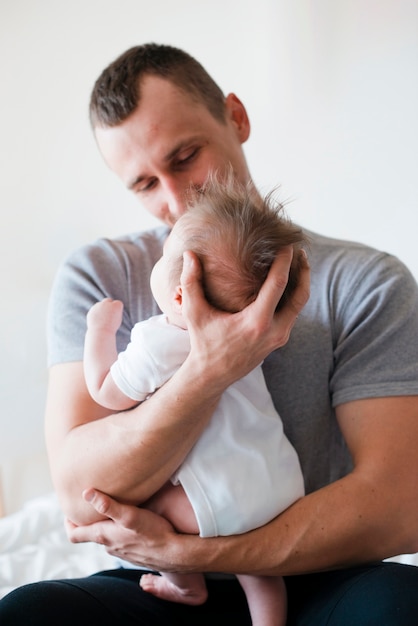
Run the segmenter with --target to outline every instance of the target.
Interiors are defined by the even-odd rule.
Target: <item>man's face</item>
[[[248,182],[249,174],[242,147],[249,134],[249,123],[243,105],[232,93],[226,98],[226,122],[222,123],[214,118],[204,105],[196,101],[168,81],[154,76],[145,76],[141,84],[141,98],[139,106],[124,122],[113,128],[96,128],[95,133],[98,146],[108,166],[138,198],[145,209],[171,227],[185,211],[187,191],[191,188],[198,189],[203,185],[210,171],[226,172],[230,164],[238,178],[243,182]]]

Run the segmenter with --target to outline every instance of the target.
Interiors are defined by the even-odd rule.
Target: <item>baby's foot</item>
[[[143,574],[139,583],[143,590],[161,599],[173,602],[190,605],[199,605],[205,602],[208,595],[203,575],[197,574],[187,574],[181,576],[181,586],[176,585],[165,575]]]

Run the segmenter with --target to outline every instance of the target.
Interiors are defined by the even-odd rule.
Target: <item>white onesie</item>
[[[284,433],[282,422],[274,406],[260,366],[229,387],[223,394],[209,424],[172,479],[173,484],[182,485],[192,505],[202,537],[243,533],[267,523],[304,494],[304,483],[297,454]],[[168,380],[184,362],[190,350],[189,335],[187,331],[169,323],[163,314],[135,324],[131,334],[131,341],[111,369],[112,378],[124,394],[135,400],[144,401]]]

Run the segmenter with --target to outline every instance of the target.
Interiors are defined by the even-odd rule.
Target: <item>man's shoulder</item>
[[[308,248],[314,254],[320,258],[323,257],[328,257],[331,255],[344,256],[342,255],[368,256],[373,257],[377,255],[382,255],[381,251],[369,245],[357,241],[338,238],[323,235],[309,230],[304,230],[305,233],[308,239]]]
[[[398,258],[388,252],[360,242],[329,237],[308,231],[305,231],[309,240],[308,249],[314,277],[315,275],[322,276],[320,280],[345,277],[348,281],[358,280],[362,277],[372,279],[378,279],[387,274],[396,274],[407,276],[410,272]]]
[[[71,253],[67,259],[67,262],[81,264],[97,261],[114,260],[118,259],[121,261],[131,259],[137,259],[143,257],[159,258],[161,254],[162,246],[169,232],[167,227],[162,226],[152,229],[128,234],[113,238],[100,238],[90,243],[83,245]]]

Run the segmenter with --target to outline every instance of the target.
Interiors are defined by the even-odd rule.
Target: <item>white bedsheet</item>
[[[15,588],[27,583],[54,578],[73,578],[90,574],[100,570],[111,569],[117,566],[115,558],[108,555],[103,547],[92,543],[73,544],[67,539],[64,527],[64,518],[54,493],[28,501],[22,509],[17,512],[0,519],[0,598]]]

